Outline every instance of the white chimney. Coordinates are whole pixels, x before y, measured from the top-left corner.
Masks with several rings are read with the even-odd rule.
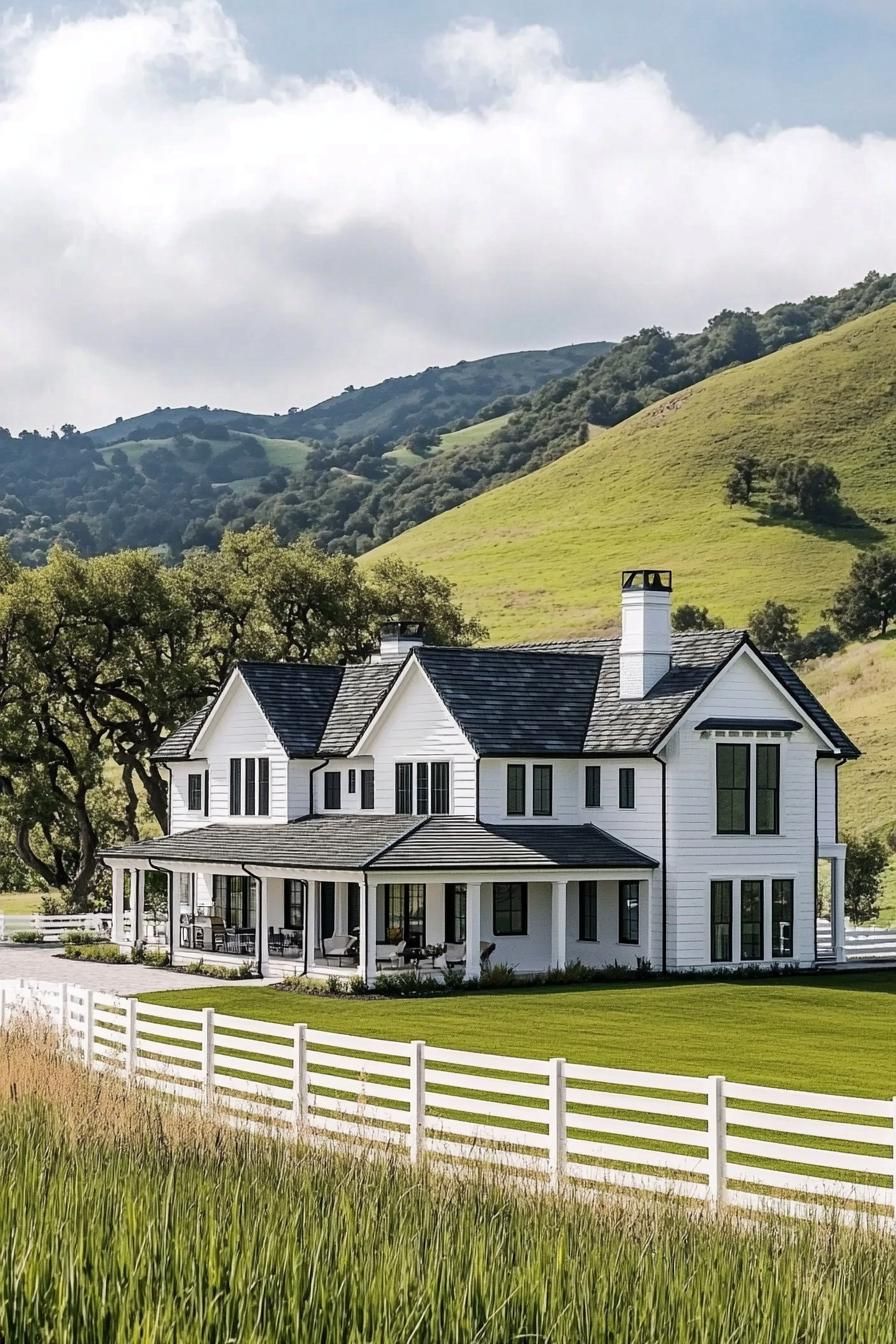
[[[642,699],[669,669],[671,664],[671,610],[672,576],[669,570],[631,569],[622,573],[622,633],[620,645],[620,695],[622,699]]]
[[[421,622],[401,621],[393,621],[382,625],[380,632],[380,646],[378,655],[374,654],[371,661],[375,662],[402,661],[409,651],[424,644],[424,626]]]

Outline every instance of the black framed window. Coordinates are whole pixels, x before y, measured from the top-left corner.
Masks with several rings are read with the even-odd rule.
[[[507,769],[507,816],[524,816],[526,811],[526,766],[521,764],[508,764]]]
[[[269,815],[270,807],[270,764],[268,758],[262,757],[257,759],[257,809],[258,815],[264,816]]]
[[[202,797],[202,776],[199,774],[188,774],[187,805],[189,811],[201,811],[203,806]]]
[[[597,882],[592,880],[579,881],[579,940],[597,942],[598,938],[598,899]]]
[[[385,888],[384,913],[385,923],[385,941],[393,944],[403,941],[410,947],[421,947],[425,945],[425,884],[387,884]]]
[[[756,749],[756,818],[755,825],[757,834],[778,834],[780,827],[780,747],[776,744],[758,743]]]
[[[793,927],[794,883],[792,879],[773,879],[771,896],[772,936],[772,957],[777,958],[789,958],[793,956]]]
[[[717,834],[747,834],[749,830],[749,799],[750,747],[746,744],[716,743],[716,786]]]
[[[416,766],[416,811],[418,815],[427,815],[429,811],[429,765],[425,762],[419,762]]]
[[[527,929],[528,887],[526,883],[493,883],[493,935],[526,935]]]
[[[445,891],[445,940],[450,943],[463,943],[466,939],[466,884],[446,884]]]
[[[740,885],[741,899],[741,960],[762,960],[764,953],[763,920],[764,885],[761,880],[743,880]]]
[[[347,792],[350,794],[356,794],[356,783],[357,773],[356,769],[352,768],[348,770],[347,787]]]
[[[256,812],[256,758],[246,758],[244,762],[244,792],[245,804],[244,808],[246,816],[253,816]]]
[[[301,879],[285,879],[284,884],[284,920],[285,926],[300,931],[304,929],[304,924],[307,893],[307,883]]]
[[[619,808],[624,809],[633,809],[635,805],[635,771],[633,767],[620,767],[619,772]]]
[[[712,962],[728,962],[732,960],[732,930],[733,884],[730,880],[720,880],[711,882],[710,902],[711,942],[710,954]]]
[[[213,902],[214,914],[223,920],[226,927],[240,929],[254,929],[256,921],[256,882],[248,877],[230,876],[215,874],[213,878]]]
[[[596,765],[587,765],[585,769],[585,808],[597,808],[601,806],[601,767]]]
[[[324,807],[328,810],[339,810],[341,806],[341,771],[324,771]]]
[[[230,815],[241,815],[242,807],[242,758],[231,758],[230,763],[229,796],[229,807]]]
[[[448,815],[450,808],[450,767],[448,761],[440,761],[431,763],[430,772],[430,809],[433,815]]]
[[[413,811],[413,766],[409,763],[395,763],[395,813],[401,815],[411,815]]]
[[[209,815],[209,794],[210,774],[207,768],[204,773],[203,794],[203,809],[205,817]]]
[[[535,764],[533,768],[533,778],[532,782],[533,796],[533,816],[552,816],[552,794],[553,767],[549,764]]]
[[[374,780],[375,778],[373,769],[365,769],[361,771],[361,795],[360,802],[362,810],[373,810],[374,806]]]
[[[635,880],[624,880],[619,882],[619,944],[637,944],[639,940],[640,910],[640,883]]]

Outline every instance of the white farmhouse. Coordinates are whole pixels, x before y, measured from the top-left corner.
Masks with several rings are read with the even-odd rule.
[[[671,633],[671,575],[666,571],[628,570],[622,581],[622,636],[502,648],[427,647],[420,626],[403,623],[384,628],[379,658],[363,666],[240,663],[206,707],[170,736],[157,755],[170,771],[170,834],[106,853],[113,874],[114,938],[124,942],[126,886],[132,939],[141,938],[144,876],[152,868],[171,875],[170,940],[174,962],[250,960],[263,975],[357,973],[369,981],[381,970],[456,966],[476,977],[484,957],[531,973],[577,960],[598,966],[647,962],[656,970],[815,962],[819,864],[830,862],[834,957],[844,960],[844,845],[838,842],[838,770],[860,753],[780,656],[759,651],[744,630]]]

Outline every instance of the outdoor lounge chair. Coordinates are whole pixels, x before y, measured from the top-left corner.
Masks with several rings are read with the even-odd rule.
[[[376,964],[378,968],[400,969],[407,941],[403,940],[395,944],[390,943],[376,944]]]
[[[338,965],[343,965],[346,961],[353,963],[356,959],[357,939],[354,935],[340,934],[323,939],[323,956],[325,961],[335,960]]]

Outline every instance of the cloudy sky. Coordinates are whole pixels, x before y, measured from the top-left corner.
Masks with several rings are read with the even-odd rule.
[[[135,4],[11,0],[0,20],[0,424],[43,428],[71,420],[85,427],[155,406],[194,402],[261,410],[308,404],[351,384],[508,349],[617,337],[648,323],[691,329],[723,306],[764,305],[849,284],[871,269],[896,270],[896,102],[891,98],[896,6],[891,0],[545,0],[324,0],[183,0]]]

